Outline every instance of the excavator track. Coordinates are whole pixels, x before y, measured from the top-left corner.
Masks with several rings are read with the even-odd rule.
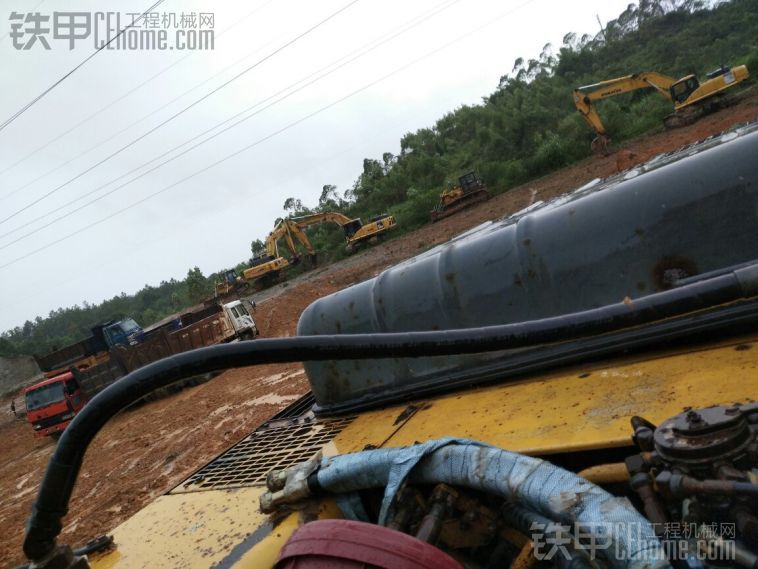
[[[431,212],[431,221],[434,222],[454,214],[461,210],[481,202],[486,201],[491,198],[491,194],[486,189],[480,189],[465,195],[450,206],[445,207],[440,204],[438,207]]]

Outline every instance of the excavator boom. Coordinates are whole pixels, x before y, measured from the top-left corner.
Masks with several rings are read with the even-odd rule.
[[[606,130],[594,104],[596,101],[646,88],[653,88],[673,103],[675,113],[664,120],[664,124],[668,127],[689,124],[712,106],[717,96],[749,77],[747,66],[742,65],[731,69],[723,67],[709,74],[706,81],[701,84],[694,75],[689,75],[677,80],[656,72],[647,72],[620,77],[580,87],[574,90],[573,95],[576,108],[597,134],[593,144],[593,149],[607,154],[609,139]],[[684,116],[685,111],[689,113],[689,117]]]
[[[573,96],[576,107],[588,124],[593,128],[597,135],[592,148],[606,152],[609,140],[604,125],[593,102],[640,89],[653,88],[664,96],[671,100],[670,88],[678,81],[668,76],[653,72],[629,75],[580,87],[574,90]]]
[[[392,215],[384,214],[375,217],[365,224],[359,219],[351,219],[343,214],[336,212],[324,212],[290,219],[302,228],[322,223],[334,223],[340,226],[344,231],[347,244],[346,248],[349,253],[353,253],[360,244],[371,240],[384,238],[385,233],[396,226],[396,220]]]
[[[296,222],[301,228],[305,228],[314,225],[327,222],[335,223],[340,226],[344,226],[353,220],[342,214],[337,212],[324,212],[292,218],[292,221]]]
[[[263,279],[267,281],[275,279],[282,270],[299,261],[300,256],[297,248],[296,241],[304,247],[311,258],[315,258],[315,251],[310,241],[302,228],[293,219],[280,219],[274,229],[268,236],[266,240],[266,255],[253,259],[253,266],[243,272],[243,276],[248,280],[254,280]],[[291,260],[279,255],[278,242],[283,239],[291,255]]]

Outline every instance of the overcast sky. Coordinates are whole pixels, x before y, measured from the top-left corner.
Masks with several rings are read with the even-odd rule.
[[[256,0],[247,2],[166,0],[155,9],[160,13],[214,13],[215,47],[211,50],[102,50],[0,132],[0,296],[0,331],[60,307],[103,300],[172,278],[182,279],[195,264],[206,274],[250,258],[249,242],[266,236],[290,195],[313,207],[324,184],[335,184],[342,193],[354,183],[365,157],[380,158],[383,152],[399,153],[399,139],[463,104],[478,104],[511,68],[516,57],[536,57],[548,41],[558,46],[566,32],[597,33],[597,15],[604,22],[621,12],[629,0],[415,0],[360,0],[287,47],[281,47],[346,5],[350,0]],[[70,51],[68,41],[47,36],[49,51],[39,41],[27,50],[14,49],[10,35],[10,12],[99,11],[122,12],[122,27],[154,1],[0,0],[0,124],[94,52],[94,37],[78,40]],[[246,121],[61,220],[55,219],[126,183],[189,147],[185,146],[153,160],[203,133],[248,108]],[[91,167],[208,94],[206,98],[97,167]],[[360,57],[309,85],[302,86],[355,55]],[[174,45],[174,31],[170,28],[167,44]],[[145,199],[122,214],[118,211]]]

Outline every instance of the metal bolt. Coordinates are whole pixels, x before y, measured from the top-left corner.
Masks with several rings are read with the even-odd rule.
[[[701,423],[703,421],[702,417],[697,411],[691,410],[687,412],[686,416],[686,420],[691,424]]]

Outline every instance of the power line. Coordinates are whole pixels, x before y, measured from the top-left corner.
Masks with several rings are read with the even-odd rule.
[[[188,51],[185,55],[173,62],[120,96],[70,127],[45,143],[28,153],[0,171],[1,175],[22,163],[32,156],[43,150],[129,96],[196,53],[198,51]],[[50,170],[4,196],[0,197],[0,201],[4,200],[39,180],[91,151],[138,123],[168,106],[183,96],[221,74],[232,66],[227,66],[223,70],[204,81],[148,114],[139,119],[109,138],[101,141],[90,148],[55,168]],[[239,25],[247,19],[273,2],[275,0],[268,0],[217,34],[216,39],[222,37],[225,33]],[[247,56],[246,56],[234,62],[233,66]]]
[[[78,229],[40,247],[26,254],[0,265],[0,269],[5,268],[80,234],[148,201],[221,164],[259,145],[323,112],[332,108],[360,93],[430,57],[474,34],[492,25],[505,17],[531,3],[536,0],[528,0],[521,4],[503,13],[472,30],[463,34],[435,49],[421,56],[370,82],[342,97],[298,119],[244,147],[215,161],[172,183],[96,221],[90,223]]]
[[[120,36],[128,29],[132,27],[148,13],[166,0],[158,0],[129,25],[124,27],[123,29],[106,43],[97,49],[72,69],[66,73],[49,87],[25,105],[0,125],[0,132],[10,124],[51,91],[78,70]]]
[[[216,137],[253,117],[371,52],[404,33],[427,21],[432,17],[449,8],[461,0],[449,0],[435,8],[415,17],[388,33],[365,44],[348,54],[322,67],[315,72],[287,86],[266,98],[248,107],[206,130],[177,145],[158,156],[103,184],[71,201],[1,235],[0,239],[5,237],[83,199],[147,166],[199,138],[211,132],[284,93],[290,91],[267,105],[235,122],[178,154],[109,191],[33,230],[1,246],[0,251],[78,212],[92,204],[99,201],[152,172],[186,154]]]
[[[148,136],[187,111],[225,87],[234,81],[260,65],[335,17],[360,0],[351,0],[350,2],[284,44],[253,64],[182,109],[109,155],[62,184],[44,194],[1,220],[0,225],[33,206],[96,168]]]
[[[107,137],[96,142],[86,150],[69,159],[48,171],[25,183],[21,186],[15,189],[0,199],[0,202],[9,198],[47,176],[84,156],[110,142],[129,130],[134,126],[165,109],[188,94],[223,74],[228,70],[247,58],[254,53],[261,51],[261,49],[257,48],[219,71],[150,112]],[[143,85],[153,79],[154,76],[143,83]],[[68,132],[72,131],[76,127],[72,127]],[[139,86],[131,91],[133,93]],[[87,121],[87,118],[79,124]],[[268,4],[274,0],[269,0]]]
[[[298,172],[298,176],[322,168],[324,164],[329,163],[339,158],[352,151],[365,146],[373,142],[373,141],[365,137],[364,139],[345,147],[323,159],[317,164],[311,165],[305,170]],[[397,119],[390,123],[384,122],[380,128],[372,130],[372,134],[385,133],[401,125],[407,118]],[[104,268],[116,263],[122,263],[122,258],[116,257],[108,261],[94,265],[88,265],[89,269],[101,271]],[[139,246],[149,244],[152,246],[159,242],[164,241],[172,235],[164,233],[156,238],[152,238],[137,244]],[[251,194],[258,195],[264,191],[267,193],[286,185],[288,180],[283,179],[272,186],[268,186],[265,190]],[[58,288],[82,278],[81,273],[75,276],[64,280],[56,280],[56,285]],[[39,293],[36,290],[26,295],[13,297],[17,302],[38,297]],[[457,95],[451,94],[444,100],[452,104],[457,99]],[[136,249],[130,255],[137,254]],[[29,288],[24,291],[29,293]]]

